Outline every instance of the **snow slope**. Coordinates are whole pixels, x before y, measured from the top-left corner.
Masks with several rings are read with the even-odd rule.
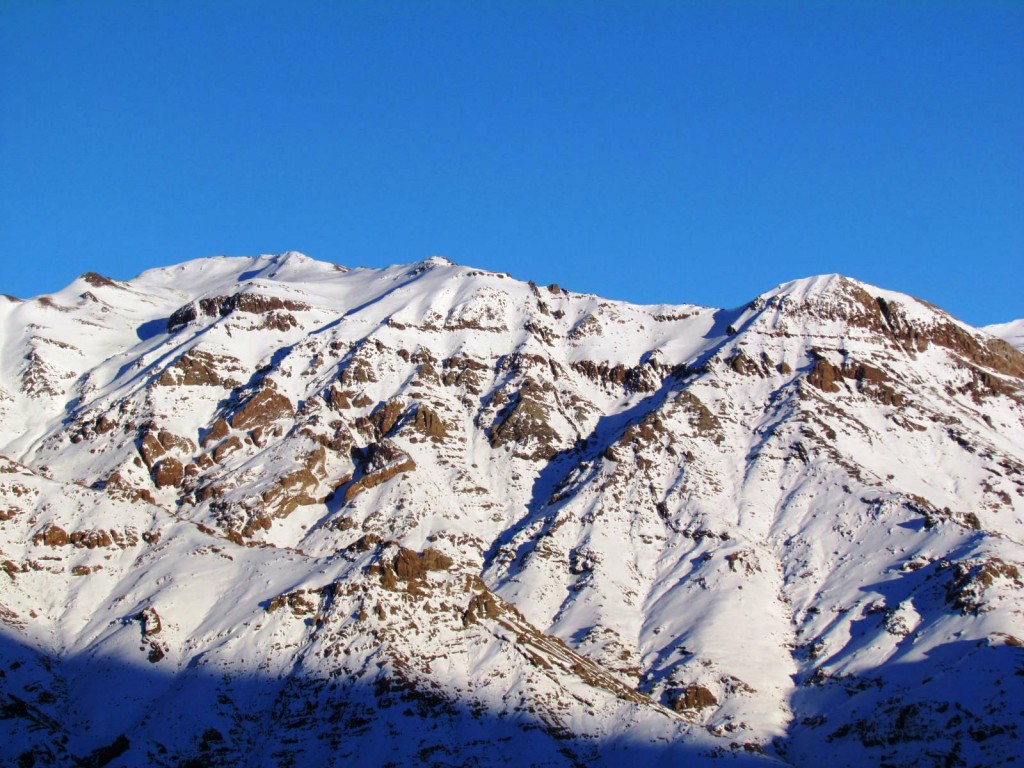
[[[1024,355],[921,301],[832,274],[792,281],[734,309],[629,305],[433,259],[379,270],[349,269],[290,254],[196,260],[119,282],[87,273],[59,293],[0,305],[0,599],[5,757],[58,765],[82,758],[94,765],[511,764],[641,764],[891,765],[995,764],[1016,754],[1024,695],[1013,681],[1024,658],[1020,590],[1024,583]]]
[[[982,329],[993,335],[1002,339],[1009,343],[1018,349],[1024,349],[1024,318],[1006,323],[986,326]]]

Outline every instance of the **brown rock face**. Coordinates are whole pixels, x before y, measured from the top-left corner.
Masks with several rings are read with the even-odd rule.
[[[697,711],[718,705],[717,698],[705,687],[698,685],[691,685],[683,689],[672,692],[670,700],[672,708],[677,712],[692,711]]]
[[[32,540],[34,544],[47,546],[56,548],[69,544],[69,538],[67,532],[58,526],[49,524],[34,535]]]
[[[148,469],[152,469],[161,456],[165,454],[166,450],[158,439],[155,432],[147,430],[142,436],[139,446],[139,452],[142,459]]]
[[[515,404],[492,429],[490,437],[491,446],[496,448],[508,444],[524,445],[533,440],[538,445],[530,458],[542,458],[549,459],[556,454],[559,437],[549,423],[550,409],[533,393],[537,386],[528,381],[520,392]]]
[[[282,477],[276,485],[262,494],[262,498],[264,502],[275,517],[285,517],[293,511],[298,506],[316,503],[316,499],[309,493],[317,487],[318,483],[317,479],[309,469],[301,468]]]
[[[245,430],[258,426],[265,426],[271,422],[285,418],[292,418],[294,414],[294,407],[287,397],[270,388],[265,388],[258,392],[238,411],[231,417],[231,426],[236,429]]]
[[[400,547],[398,552],[391,561],[383,565],[370,566],[379,574],[383,588],[395,591],[406,591],[418,595],[428,572],[448,570],[453,564],[452,559],[435,549],[427,549],[420,553]]]
[[[309,305],[295,300],[249,293],[239,293],[234,295],[204,298],[195,303],[185,305],[174,312],[168,321],[168,332],[174,332],[201,316],[214,317],[222,317],[236,311],[253,314],[265,314],[278,312],[282,310],[299,311],[309,309]]]
[[[196,446],[191,440],[174,434],[164,429],[158,429],[150,425],[143,428],[138,449],[143,461],[148,469],[153,470],[156,463],[170,451],[175,451],[189,455],[196,450]]]
[[[138,615],[141,624],[143,636],[147,638],[160,633],[162,629],[162,623],[160,617],[155,608],[150,606],[144,609]]]
[[[345,493],[344,501],[348,502],[364,490],[375,487],[404,472],[412,471],[416,466],[412,458],[389,440],[385,440],[380,443],[372,444],[368,449],[368,454],[364,467],[364,475],[349,486]]]
[[[181,485],[184,475],[184,467],[181,461],[174,457],[168,457],[159,461],[153,468],[152,474],[155,485],[159,488],[172,487],[177,487]]]
[[[222,418],[218,418],[212,425],[210,429],[202,439],[202,444],[204,448],[222,440],[229,434],[230,428],[227,422]]]
[[[444,422],[438,414],[427,406],[420,405],[417,409],[413,424],[414,428],[421,433],[438,441],[443,440],[447,435],[447,428]]]
[[[849,361],[838,367],[833,365],[821,357],[816,357],[814,365],[807,377],[808,383],[825,392],[833,393],[841,391],[840,382],[850,379],[859,392],[883,404],[899,407],[905,404],[906,400],[891,385],[888,375],[880,369],[860,362]]]
[[[236,358],[216,355],[194,348],[185,353],[164,370],[155,383],[159,386],[216,386],[230,388],[239,387],[241,382],[227,376],[229,372],[242,371],[242,366]]]
[[[219,445],[213,452],[213,459],[217,464],[221,463],[233,453],[241,449],[242,445],[241,439],[237,436],[233,436]]]
[[[385,437],[390,433],[402,415],[403,407],[401,403],[397,400],[391,400],[376,409],[370,417],[378,437]]]
[[[838,392],[840,388],[836,382],[842,376],[833,365],[823,358],[818,358],[815,362],[813,367],[807,378],[808,383],[825,392]]]

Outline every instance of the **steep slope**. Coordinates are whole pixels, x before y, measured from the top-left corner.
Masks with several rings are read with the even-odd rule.
[[[0,592],[6,680],[2,725],[11,753],[58,765],[72,755],[101,764],[117,752],[119,764],[469,764],[521,762],[526,748],[537,765],[614,764],[627,749],[633,762],[713,763],[725,757],[753,764],[993,764],[1014,754],[1024,700],[1011,681],[1021,666],[1024,500],[1024,355],[923,302],[832,274],[788,283],[733,311],[684,306],[637,307],[433,260],[381,270],[349,269],[288,255],[198,260],[119,282],[88,274],[57,294],[22,302],[0,299],[0,455],[0,557],[7,575]]]

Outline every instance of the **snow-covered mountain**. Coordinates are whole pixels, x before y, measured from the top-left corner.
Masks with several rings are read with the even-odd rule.
[[[1024,319],[999,324],[986,326],[982,329],[1006,341],[1015,347],[1020,350],[1024,350]]]
[[[438,259],[384,269],[348,269],[289,253],[276,256],[200,259],[117,282],[89,272],[58,293],[25,301],[0,297],[0,755],[13,765],[444,765],[715,765],[864,766],[996,765],[1019,758],[1024,714],[1024,356],[1009,344],[910,297],[832,274],[786,283],[735,309],[633,305],[520,281]]]

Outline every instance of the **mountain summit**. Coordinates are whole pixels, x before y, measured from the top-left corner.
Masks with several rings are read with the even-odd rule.
[[[1024,657],[1024,354],[920,300],[833,274],[789,282],[733,310],[686,305],[635,306],[454,264],[440,257],[384,269],[345,268],[288,253],[277,256],[199,259],[120,282],[89,272],[51,296],[0,300],[0,733],[5,757],[20,765],[618,765],[698,765],[855,766],[996,765],[1019,754]]]

